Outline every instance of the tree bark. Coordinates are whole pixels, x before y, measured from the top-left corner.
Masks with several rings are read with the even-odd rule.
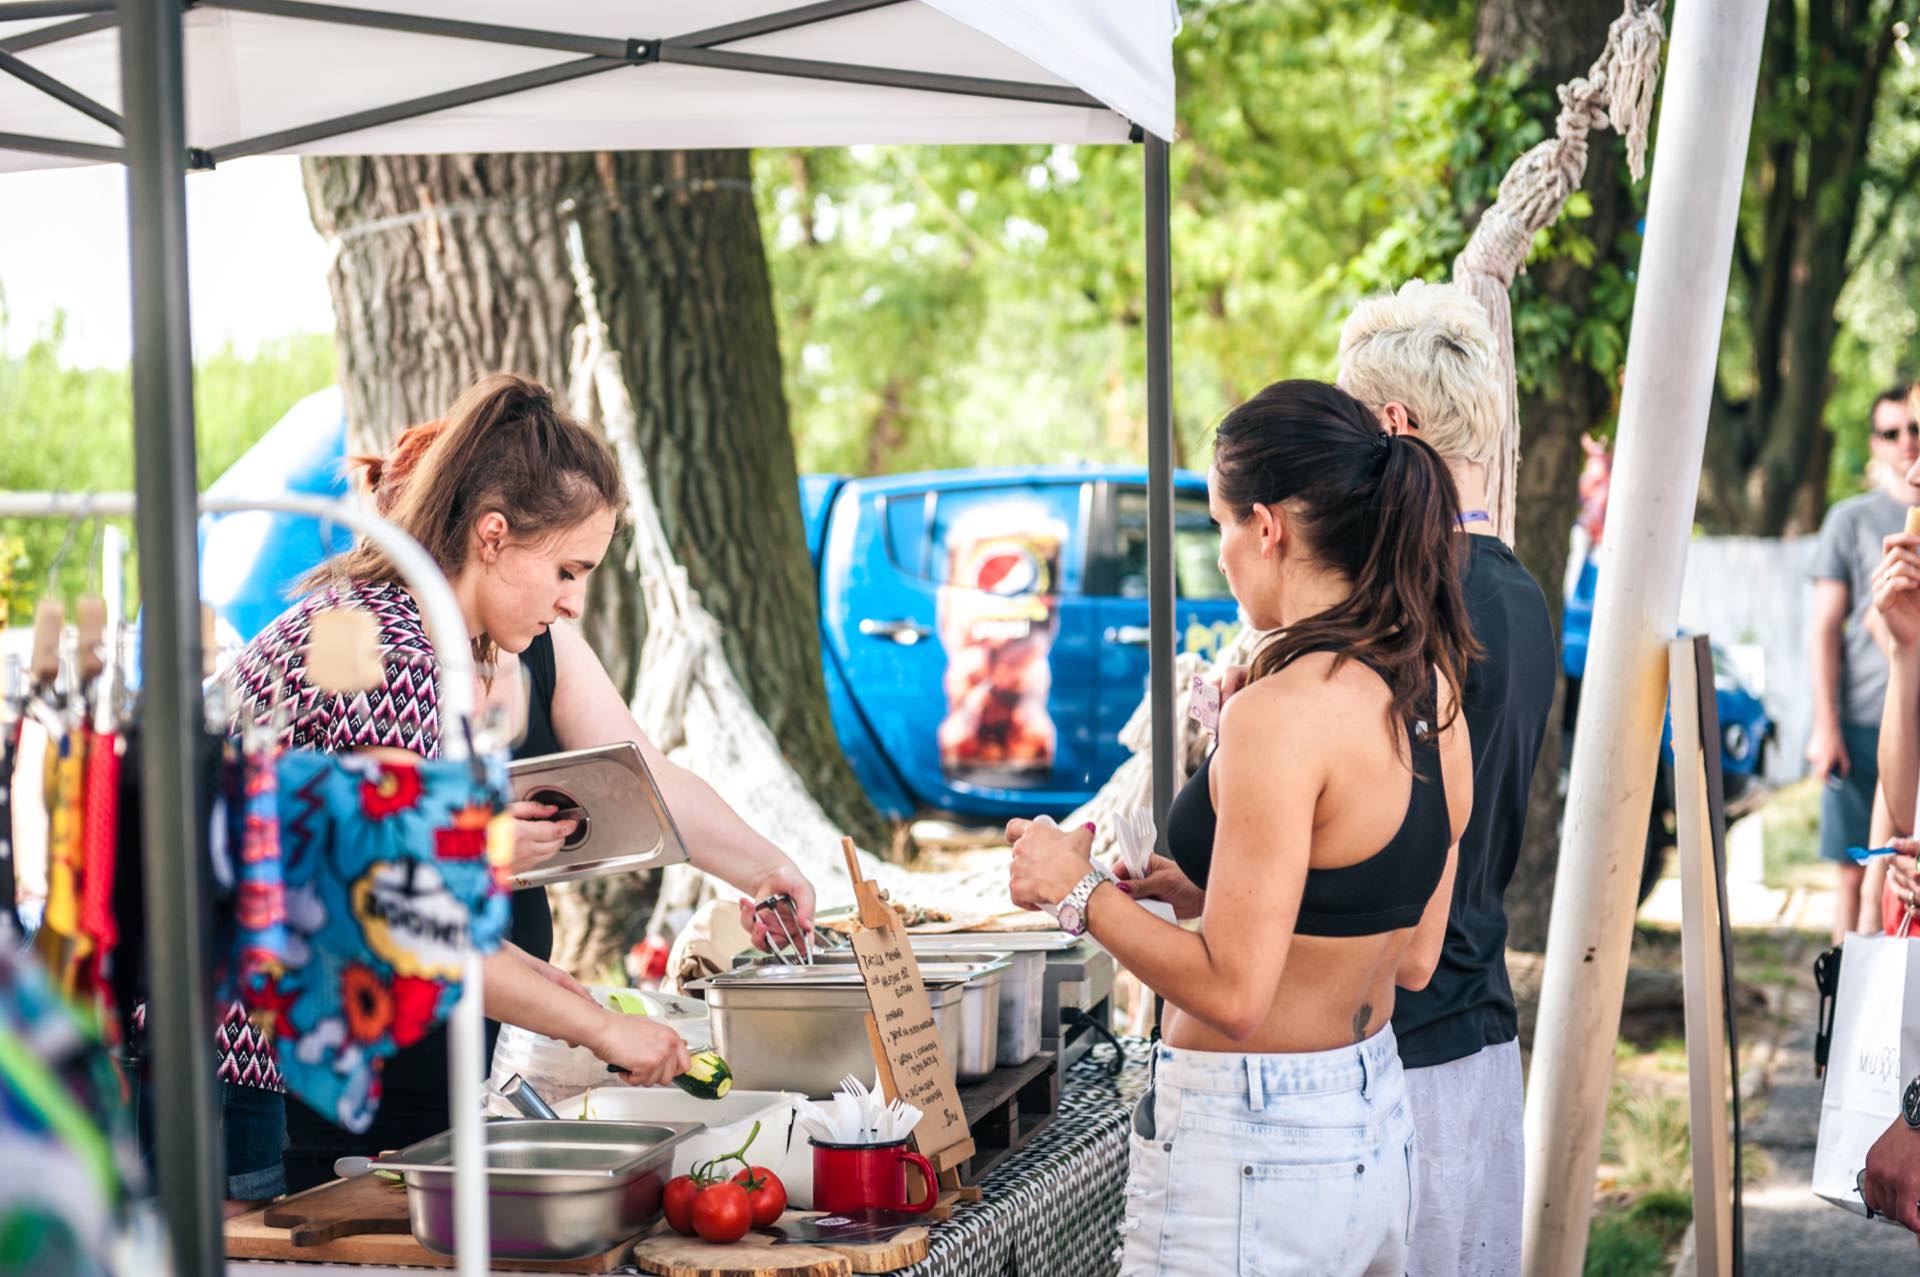
[[[1749,305],[1744,310],[1747,355],[1734,380],[1742,394],[1721,385],[1706,451],[1700,506],[1702,521],[1711,531],[1770,536],[1812,530],[1824,510],[1830,438],[1823,417],[1832,382],[1830,363],[1840,328],[1835,306],[1862,254],[1854,252],[1863,190],[1874,173],[1866,158],[1869,138],[1894,40],[1893,7],[1867,0],[1848,3],[1808,5],[1804,34],[1794,4],[1775,5],[1769,16],[1749,180],[1748,206],[1757,209],[1736,248],[1736,269]]]
[[[746,152],[347,158],[305,161],[312,219],[338,249],[331,277],[352,446],[377,451],[404,425],[438,416],[475,377],[500,368],[518,371],[566,393],[575,333],[583,314],[568,237],[576,235],[611,343],[628,369],[646,472],[627,481],[649,483],[677,563],[720,626],[727,660],[788,761],[834,822],[868,846],[886,845],[886,830],[840,751],[827,708],[818,644],[817,601],[799,515],[796,466],[784,400],[771,297]],[[556,960],[597,975],[640,935],[657,884],[653,875],[599,880],[556,895]],[[583,628],[625,696],[634,695],[645,621],[637,579],[617,569],[596,573]]]
[[[1568,360],[1549,383],[1520,397],[1521,461],[1518,474],[1515,550],[1546,595],[1557,632],[1562,610],[1561,588],[1577,501],[1577,479],[1584,460],[1580,437],[1605,420],[1614,395],[1606,379],[1584,364]],[[1482,0],[1477,11],[1475,48],[1485,79],[1522,60],[1529,64],[1531,82],[1547,90],[1586,72],[1605,45],[1608,26],[1621,13],[1618,0]],[[1563,257],[1538,265],[1521,282],[1543,299],[1581,312],[1588,308],[1599,266],[1610,261],[1625,265],[1619,242],[1635,216],[1619,139],[1612,132],[1595,132],[1583,188],[1592,203],[1592,215],[1580,224],[1597,249],[1592,268]],[[1543,950],[1559,849],[1563,798],[1559,783],[1562,750],[1559,723],[1561,691],[1556,692],[1553,715],[1535,774],[1525,839],[1507,900],[1513,948]]]

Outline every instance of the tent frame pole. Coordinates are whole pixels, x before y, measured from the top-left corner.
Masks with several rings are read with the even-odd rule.
[[[0,150],[17,150],[77,160],[116,164],[125,163],[126,155],[122,148],[50,138],[0,132]]]
[[[203,152],[209,165],[306,144],[419,117],[456,107],[487,101],[615,70],[630,65],[625,59],[590,56],[550,67],[459,88],[215,147]]]
[[[0,2],[0,22],[6,22],[47,18],[85,16],[111,12],[116,8],[115,0],[12,0],[12,2]]]
[[[115,27],[118,22],[117,12],[106,12],[49,27],[42,28],[5,39],[0,41],[0,51],[16,54]]]
[[[1606,540],[1609,548],[1594,611],[1586,689],[1581,699],[1526,1104],[1526,1177],[1521,1271],[1529,1277],[1578,1277],[1583,1268],[1636,909],[1636,897],[1668,686],[1668,645],[1674,633],[1700,475],[1766,19],[1767,0],[1701,0],[1675,8],[1632,323]]]
[[[1177,658],[1173,530],[1173,431],[1171,350],[1170,161],[1168,141],[1148,134],[1143,141],[1146,311],[1146,367],[1148,423],[1148,532],[1152,809],[1160,850],[1164,855],[1168,812],[1172,801],[1175,774],[1174,669]]]
[[[108,108],[65,83],[0,48],[0,73],[11,76],[115,131],[124,134],[124,124],[120,117]]]
[[[206,974],[210,908],[204,841],[208,815],[202,778],[206,749],[202,723],[193,377],[188,290],[182,16],[180,0],[121,0],[121,75],[125,114],[133,321],[132,389],[137,487],[144,497],[136,512],[142,609],[143,730],[141,773],[150,980],[148,1038],[153,1064],[156,1175],[177,1277],[214,1277],[225,1263],[220,1211],[224,1191]]]

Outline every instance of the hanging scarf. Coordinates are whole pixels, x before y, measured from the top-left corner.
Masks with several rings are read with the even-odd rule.
[[[81,727],[69,730],[57,741],[57,751],[50,760],[49,808],[48,901],[36,947],[57,985],[64,991],[72,991],[75,962],[86,954],[87,943],[80,926],[84,776],[88,730]]]
[[[118,925],[112,909],[116,859],[121,743],[116,732],[94,733],[86,754],[80,842],[82,872],[79,926],[92,952],[80,975],[80,985],[88,992],[104,992],[107,987],[107,964],[118,942]]]
[[[364,1132],[380,1102],[380,1064],[396,1051],[416,1042],[449,1014],[458,998],[462,965],[469,952],[491,953],[505,937],[509,903],[487,858],[487,831],[494,814],[490,793],[468,764],[436,761],[396,762],[294,751],[279,758],[277,781],[287,940],[284,963],[269,963],[253,971],[244,991],[256,1023],[274,1043],[287,1089],[347,1131]]]

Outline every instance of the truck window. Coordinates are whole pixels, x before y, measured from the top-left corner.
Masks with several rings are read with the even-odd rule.
[[[884,499],[886,542],[888,554],[895,568],[906,575],[925,578],[931,571],[928,551],[932,494],[925,492],[889,494]]]
[[[1028,594],[1062,595],[1080,592],[1084,540],[1083,483],[946,489],[935,492],[929,553],[922,575],[944,585],[960,585],[1010,596]]]
[[[1182,598],[1200,600],[1222,600],[1232,598],[1228,585],[1218,567],[1219,533],[1210,516],[1204,495],[1178,492],[1175,497],[1174,553],[1177,595]],[[1113,495],[1114,550],[1117,567],[1114,592],[1123,598],[1145,598],[1148,593],[1147,519],[1149,507],[1144,489],[1116,488]]]

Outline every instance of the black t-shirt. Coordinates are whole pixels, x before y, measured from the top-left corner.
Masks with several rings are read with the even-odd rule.
[[[451,1122],[448,1106],[448,1039],[443,1025],[386,1061],[382,1074],[382,1098],[371,1129],[358,1135],[345,1131],[290,1095],[287,1107],[288,1149],[285,1161],[290,1193],[332,1179],[332,1161],[339,1156],[397,1150],[446,1130]],[[526,734],[514,751],[515,758],[539,757],[562,750],[550,719],[557,667],[550,634],[542,633],[519,658],[528,683],[529,702]],[[544,886],[513,893],[509,939],[525,951],[544,960],[550,958],[553,938],[552,915]],[[490,1059],[499,1024],[487,1021],[486,1057]]]
[[[1437,969],[1425,990],[1398,991],[1392,1023],[1405,1067],[1431,1067],[1460,1059],[1517,1037],[1517,1016],[1504,954],[1508,926],[1503,897],[1513,875],[1524,834],[1531,783],[1551,709],[1558,664],[1557,643],[1545,597],[1517,557],[1498,537],[1473,535],[1463,584],[1470,622],[1484,653],[1469,669],[1462,701],[1471,740],[1474,779],[1473,812],[1462,837],[1445,943]]]

